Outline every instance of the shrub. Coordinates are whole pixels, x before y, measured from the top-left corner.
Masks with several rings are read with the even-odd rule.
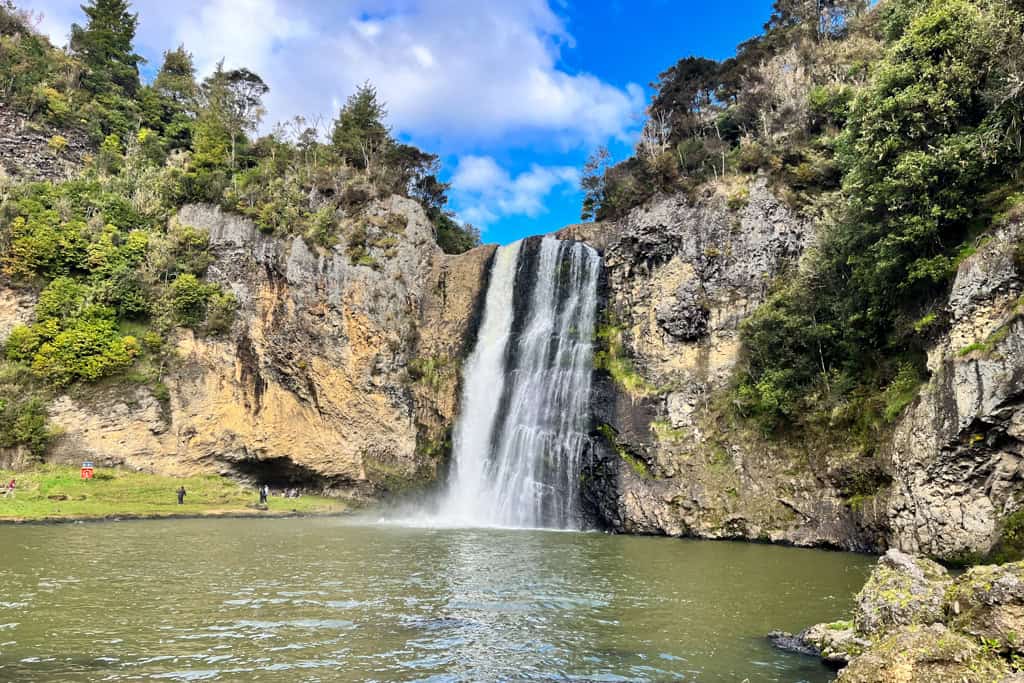
[[[34,455],[38,457],[43,455],[52,436],[47,424],[46,405],[38,396],[20,400],[14,397],[0,395],[0,447],[10,448],[24,445]]]
[[[198,280],[196,276],[191,273],[182,273],[171,284],[169,292],[175,323],[190,327],[198,327],[206,318],[207,303],[211,293],[210,287]]]
[[[205,328],[209,334],[223,334],[229,332],[235,320],[238,304],[238,300],[232,292],[224,292],[216,291],[210,295],[207,305],[206,323]]]
[[[33,359],[32,370],[57,386],[64,386],[75,381],[94,381],[131,364],[139,352],[139,346],[135,337],[122,337],[118,334],[115,322],[111,319],[92,318],[75,320],[51,340],[43,343]]]
[[[8,360],[16,362],[30,363],[39,347],[41,341],[37,332],[27,325],[18,325],[12,329],[5,344],[5,356]]]
[[[48,146],[54,154],[59,156],[61,154],[67,149],[68,141],[64,136],[58,135],[53,135],[48,142]]]

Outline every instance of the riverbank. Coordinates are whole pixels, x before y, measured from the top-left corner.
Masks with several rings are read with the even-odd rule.
[[[81,480],[79,468],[54,465],[42,465],[19,473],[0,469],[0,481],[4,486],[12,479],[17,480],[14,497],[0,495],[0,523],[13,523],[205,517],[271,517],[342,514],[350,510],[346,501],[315,495],[303,495],[298,498],[270,497],[266,506],[257,507],[258,493],[253,489],[216,475],[177,478],[115,469],[97,468],[93,480]],[[182,486],[186,489],[185,504],[177,505],[175,491]]]

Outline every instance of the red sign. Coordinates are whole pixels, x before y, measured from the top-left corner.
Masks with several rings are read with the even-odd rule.
[[[83,466],[81,469],[81,479],[90,479],[94,478],[94,470],[92,466],[87,467]]]

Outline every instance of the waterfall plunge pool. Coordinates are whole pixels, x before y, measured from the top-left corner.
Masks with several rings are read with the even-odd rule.
[[[283,520],[190,520],[0,527],[0,680],[32,682],[123,681],[737,681],[829,681],[835,675],[815,659],[776,651],[763,638],[770,629],[798,630],[812,623],[843,618],[874,563],[869,556],[751,544],[567,532],[408,528],[357,524],[337,519],[287,519]]]

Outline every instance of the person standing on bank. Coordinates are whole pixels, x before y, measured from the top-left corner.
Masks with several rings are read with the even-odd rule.
[[[184,486],[180,486],[176,493],[177,493],[177,501],[179,505],[182,505],[185,497],[186,493]]]
[[[266,505],[269,491],[269,487],[265,484],[260,487],[259,492],[259,503],[262,505]]]

